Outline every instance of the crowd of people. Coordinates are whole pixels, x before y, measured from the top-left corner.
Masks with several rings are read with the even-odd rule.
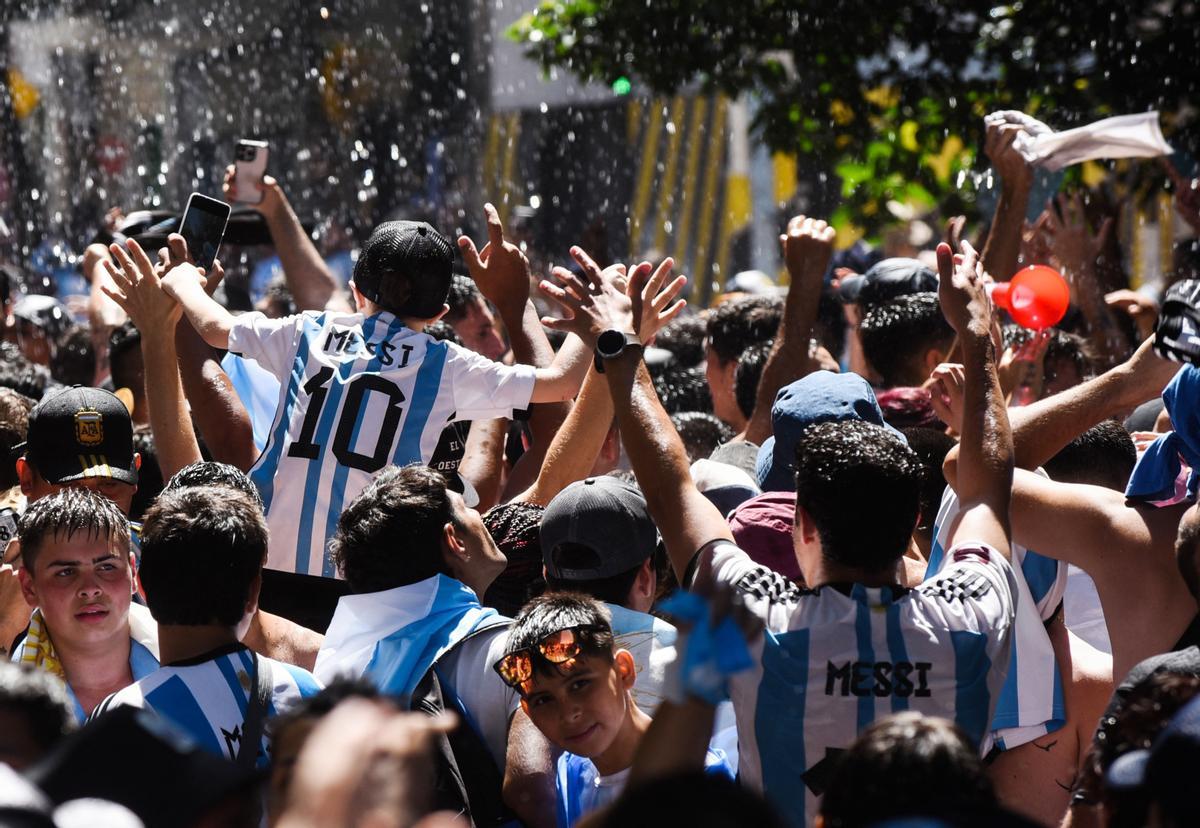
[[[11,662],[0,666],[0,825],[547,826],[913,825],[1176,826],[1195,824],[1187,780],[1200,766],[1200,367],[1163,358],[1162,293],[1131,290],[1104,199],[1082,190],[1059,195],[1034,223],[1025,222],[1034,170],[1014,146],[1019,125],[991,123],[984,148],[1002,185],[994,218],[976,228],[948,216],[945,241],[906,239],[907,250],[835,249],[835,230],[821,218],[792,216],[779,237],[787,279],[737,278],[711,308],[696,307],[672,259],[612,263],[572,246],[569,266],[538,273],[489,203],[485,238],[449,238],[428,222],[384,221],[358,249],[348,283],[328,266],[273,177],[247,195],[226,175],[225,198],[256,202],[283,274],[251,312],[227,300],[222,263],[197,268],[182,236],[110,215],[106,232],[82,255],[86,320],[6,274],[0,382],[0,642]],[[1035,263],[1065,275],[1072,307],[1055,328],[1023,329],[992,301],[993,286]],[[1194,311],[1196,256],[1184,245],[1158,284]],[[1177,213],[1200,234],[1200,179],[1175,178]]]

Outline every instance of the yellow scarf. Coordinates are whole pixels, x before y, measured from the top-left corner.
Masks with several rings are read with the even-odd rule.
[[[50,672],[66,683],[65,673],[59,660],[53,644],[46,629],[40,608],[34,610],[31,617],[27,634],[20,651],[19,662]]]

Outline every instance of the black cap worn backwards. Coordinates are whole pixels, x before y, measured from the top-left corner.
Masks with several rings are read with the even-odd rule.
[[[875,304],[913,293],[936,291],[938,287],[938,276],[918,260],[906,258],[889,258],[878,262],[861,275],[852,275],[842,280],[839,291],[844,302],[865,305]]]
[[[409,221],[390,221],[377,226],[362,248],[353,273],[355,286],[364,296],[384,309],[399,316],[426,319],[436,316],[441,312],[449,291],[454,253],[450,242],[428,223]],[[385,283],[394,279],[406,283],[406,289],[384,290]]]
[[[575,482],[554,497],[543,514],[540,526],[540,540],[547,574],[554,579],[576,581],[599,580],[627,572],[652,557],[657,545],[658,535],[644,497],[638,489],[613,477],[606,476]],[[586,560],[563,561],[561,554],[563,543],[591,550]]]
[[[116,395],[102,389],[74,386],[49,395],[35,406],[29,416],[27,441],[22,447],[27,460],[49,483],[62,484],[86,478],[110,478],[136,485],[138,477],[135,465],[130,412]]]

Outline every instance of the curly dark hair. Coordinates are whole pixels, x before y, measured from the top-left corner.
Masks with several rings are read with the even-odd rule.
[[[917,455],[892,432],[880,426],[856,420],[811,424],[799,437],[796,450],[797,506],[805,509],[814,522],[821,541],[823,556],[844,566],[876,571],[892,565],[904,554],[919,514],[923,468]],[[863,503],[871,504],[871,520],[863,521]]]
[[[734,432],[730,427],[711,413],[698,411],[686,411],[671,415],[671,420],[684,443],[690,462],[709,457],[716,448],[734,437]]]
[[[656,392],[666,412],[671,415],[687,411],[713,412],[712,395],[703,371],[693,368],[683,368],[672,365],[667,367],[653,379]]]
[[[698,366],[703,362],[705,353],[705,340],[708,324],[704,317],[697,314],[677,318],[661,329],[655,338],[654,345],[673,354],[678,365],[687,368]]]
[[[752,416],[757,400],[757,394],[763,369],[772,348],[773,343],[762,343],[748,349],[740,356],[734,377],[735,396],[738,407],[744,417],[748,419]]]

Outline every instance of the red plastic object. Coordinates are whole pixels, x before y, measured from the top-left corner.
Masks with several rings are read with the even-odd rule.
[[[1063,318],[1068,308],[1070,297],[1069,288],[1064,278],[1054,269],[1041,265],[1031,265],[1017,272],[1008,283],[995,283],[990,294],[996,305],[1006,310],[1016,323],[1027,328],[1038,330],[1053,326]]]

